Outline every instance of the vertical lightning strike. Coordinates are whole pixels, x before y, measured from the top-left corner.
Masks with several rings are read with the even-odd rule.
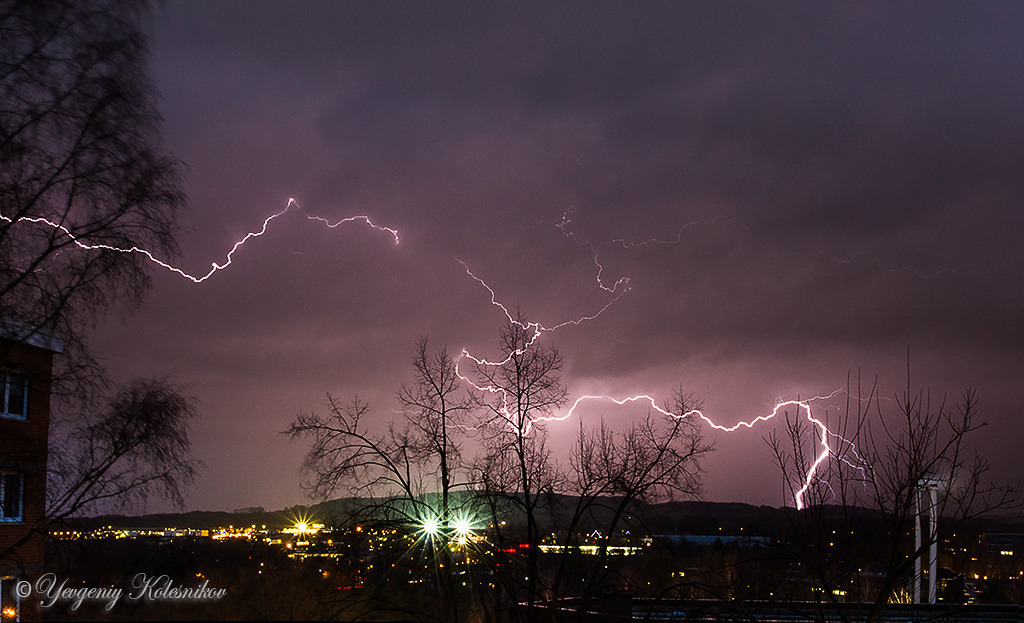
[[[247,233],[244,237],[236,242],[228,252],[223,263],[212,262],[210,271],[201,276],[195,276],[154,256],[149,250],[136,246],[124,248],[102,243],[90,243],[79,237],[66,226],[43,217],[22,216],[16,219],[0,214],[0,219],[12,224],[23,222],[45,225],[61,232],[77,247],[84,250],[106,250],[129,254],[136,253],[144,256],[152,262],[197,284],[204,282],[217,272],[226,268],[232,264],[234,253],[252,238],[260,237],[267,232],[270,222],[282,216],[293,208],[302,209],[294,198],[289,199],[284,209],[267,217],[259,230]],[[361,220],[374,229],[391,233],[396,244],[400,243],[398,231],[389,227],[377,225],[366,215],[347,217],[333,224],[321,217],[307,215],[307,219],[324,223],[329,228],[335,228],[344,223]]]
[[[586,395],[578,397],[570,408],[560,415],[540,416],[528,420],[522,424],[516,423],[507,392],[499,387],[478,384],[459,370],[462,358],[469,359],[479,366],[500,367],[509,363],[514,356],[522,354],[532,346],[543,332],[550,332],[570,324],[575,325],[595,319],[628,290],[621,292],[603,307],[597,313],[547,327],[535,322],[524,323],[513,316],[506,305],[499,301],[493,289],[482,279],[473,273],[465,262],[459,260],[468,275],[488,291],[491,304],[502,310],[508,322],[520,327],[528,333],[529,337],[523,347],[507,354],[503,361],[492,361],[474,356],[464,347],[455,362],[455,372],[460,379],[478,391],[501,396],[501,403],[497,410],[499,414],[514,431],[522,425],[522,434],[529,434],[535,422],[548,421],[561,421],[572,417],[581,403],[588,401],[609,401],[619,405],[635,402],[647,402],[651,409],[667,417],[678,418],[697,417],[713,429],[730,433],[742,428],[751,429],[759,423],[773,419],[782,410],[788,407],[796,407],[817,431],[820,449],[804,476],[801,486],[793,496],[797,510],[805,508],[804,495],[814,483],[819,466],[831,456],[846,461],[829,443],[831,437],[835,437],[852,448],[852,442],[829,430],[825,424],[812,413],[810,402],[831,398],[842,390],[837,390],[826,396],[817,396],[811,399],[778,401],[770,413],[728,426],[718,424],[700,410],[692,410],[678,415],[659,406],[651,396],[643,394],[622,398],[616,398],[606,395]],[[595,252],[595,262],[600,270],[601,266],[597,261]],[[629,278],[623,278],[627,284]]]
[[[593,242],[580,240],[575,233],[569,230],[575,208],[570,208],[563,213],[560,221],[553,224],[564,236],[589,249],[596,269],[595,280],[600,289],[615,296],[595,313],[572,320],[568,320],[549,327],[536,323],[523,324],[514,318],[506,306],[498,301],[494,290],[481,278],[472,272],[466,262],[457,260],[463,267],[468,275],[488,291],[491,304],[502,310],[509,322],[528,331],[533,335],[524,348],[528,349],[543,332],[550,332],[569,325],[577,325],[595,319],[601,315],[621,297],[632,289],[630,276],[619,277],[611,287],[605,284],[603,277],[605,268],[600,260],[598,251]],[[612,240],[610,244],[620,245],[624,248],[634,248],[652,244],[680,244],[683,234],[688,228],[698,225],[715,225],[720,218],[689,222],[679,229],[675,240],[663,240],[654,238],[638,243],[628,243],[623,239]],[[499,363],[476,359],[463,350],[463,355],[468,356],[479,364],[494,365],[503,365],[508,362],[508,358]],[[740,222],[733,217],[731,221]]]
[[[497,296],[492,288],[481,278],[474,274],[467,264],[461,260],[456,260],[462,265],[467,275],[469,276],[487,290],[490,296],[490,303],[500,309],[510,323],[522,328],[530,333],[531,337],[523,349],[518,350],[515,354],[521,354],[527,350],[543,332],[551,332],[569,325],[578,325],[597,318],[616,302],[620,298],[630,290],[628,277],[621,278],[614,289],[603,288],[613,294],[619,283],[623,283],[627,286],[597,311],[597,312],[574,319],[565,321],[549,327],[536,322],[523,323],[513,317],[507,306],[497,300]],[[485,360],[477,360],[477,363],[500,366],[508,362],[508,357],[502,362],[489,362]]]
[[[813,415],[810,405],[811,401],[831,398],[841,389],[826,396],[820,396],[806,400],[790,400],[778,402],[769,414],[761,415],[749,420],[739,422],[731,426],[719,425],[697,408],[678,415],[659,406],[650,395],[638,395],[620,399],[605,395],[581,395],[563,415],[537,418],[537,420],[563,420],[571,417],[582,402],[598,400],[609,401],[621,406],[627,403],[638,402],[647,402],[650,408],[665,416],[680,419],[690,417],[697,417],[713,429],[730,433],[742,428],[751,429],[759,423],[768,421],[776,417],[778,413],[788,407],[795,407],[802,411],[806,419],[817,429],[819,436],[820,451],[806,473],[802,485],[794,496],[797,509],[801,510],[805,507],[804,495],[813,483],[818,467],[831,455],[836,454],[829,442],[829,436],[839,436],[830,432],[824,422]]]

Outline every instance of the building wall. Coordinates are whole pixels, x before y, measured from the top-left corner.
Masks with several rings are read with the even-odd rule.
[[[22,507],[22,522],[0,522],[0,553],[4,552],[27,535],[43,519],[46,502],[46,471],[50,408],[50,399],[53,351],[23,342],[0,337],[0,369],[26,375],[28,379],[28,391],[26,417],[22,419],[0,416],[0,472],[15,472],[23,474]],[[33,573],[42,568],[44,539],[37,536],[11,554],[0,558],[0,576],[14,572]]]

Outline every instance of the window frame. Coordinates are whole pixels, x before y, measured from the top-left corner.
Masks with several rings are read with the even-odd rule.
[[[28,375],[18,372],[12,370],[0,369],[0,384],[2,384],[2,391],[0,391],[0,417],[19,420],[27,420],[28,411],[29,379]],[[22,394],[21,399],[21,413],[15,413],[10,410],[11,398],[11,390],[14,385],[12,382],[16,378],[21,379]]]
[[[17,583],[22,580],[16,576],[2,575],[0,578],[0,620],[4,623],[8,621],[21,621],[21,598],[16,589]],[[9,613],[3,612],[8,608],[14,608],[13,616]]]
[[[23,473],[14,471],[0,471],[0,524],[7,523],[24,523],[24,502],[25,476]],[[10,483],[9,476],[16,476],[18,485],[17,503],[18,505],[16,517],[9,515],[6,507],[9,494],[8,488]]]

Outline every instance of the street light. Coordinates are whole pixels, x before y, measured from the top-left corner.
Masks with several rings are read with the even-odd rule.
[[[420,531],[428,537],[433,538],[437,536],[440,532],[440,523],[437,517],[428,517],[423,519],[420,525]]]

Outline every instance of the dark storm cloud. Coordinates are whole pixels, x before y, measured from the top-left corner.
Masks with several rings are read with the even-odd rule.
[[[338,218],[364,213],[403,232],[398,248],[368,229],[319,230],[295,215],[241,253],[232,269],[202,287],[164,282],[127,329],[106,332],[113,359],[181,377],[202,387],[211,430],[253,420],[245,438],[271,452],[283,444],[276,434],[296,411],[318,407],[323,390],[368,395],[386,420],[416,337],[427,333],[435,343],[490,351],[503,316],[455,259],[465,260],[506,301],[548,325],[591,313],[611,299],[596,283],[592,249],[599,253],[605,286],[629,275],[633,288],[596,321],[545,336],[565,354],[570,391],[668,392],[682,382],[736,419],[787,392],[829,392],[844,381],[850,368],[897,374],[908,343],[920,356],[921,376],[953,392],[971,383],[992,394],[990,420],[1008,424],[1015,415],[1007,392],[1018,380],[1022,354],[1024,193],[1024,56],[1023,5],[935,3],[496,3],[176,2],[158,11],[154,65],[165,102],[167,143],[188,165],[194,235],[183,241],[187,260],[201,266],[293,196],[312,213]],[[195,504],[220,507],[291,504],[299,449],[291,448],[261,484],[231,489],[230,474],[246,475],[249,464],[210,442],[203,459],[216,464]],[[736,481],[733,467],[717,465],[709,477],[709,496],[782,503]],[[554,227],[568,213],[570,239]],[[630,246],[653,238],[673,242]]]

